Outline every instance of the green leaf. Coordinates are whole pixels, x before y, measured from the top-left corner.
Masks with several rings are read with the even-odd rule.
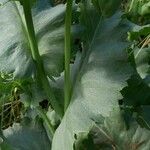
[[[143,6],[142,6],[140,11],[139,14],[143,16],[146,15],[150,15],[150,2],[145,3]]]
[[[31,53],[27,33],[26,26],[22,9],[22,6],[17,2],[9,2],[0,8],[0,18],[1,22],[0,27],[0,71],[8,73],[13,73],[13,77],[30,77],[35,75],[36,69],[33,61],[31,57]],[[64,42],[64,21],[65,5],[59,5],[55,7],[51,7],[45,8],[44,6],[44,10],[38,9],[33,8],[33,17],[36,34],[38,44],[41,57],[42,57],[47,75],[52,76],[59,76],[63,69],[64,56],[63,52]],[[73,33],[77,33],[76,27],[73,28]],[[40,5],[42,3],[36,3]]]
[[[89,133],[83,132],[81,134],[80,132],[77,136],[75,133],[74,137],[75,135],[74,149],[75,150],[86,150],[84,149],[88,150],[92,150],[90,149],[95,150],[95,146],[91,135],[90,136],[90,131]]]
[[[33,123],[28,120],[27,119],[27,123],[23,125],[17,124],[15,124],[7,129],[3,131],[5,138],[6,136],[6,141],[12,148],[9,150],[29,150],[33,149],[40,150],[49,150],[51,149],[51,145],[49,140],[46,134],[46,132],[41,123]],[[6,149],[1,149],[4,150]]]
[[[144,26],[140,26],[134,25],[133,32],[132,30],[129,34],[130,40],[134,40],[136,45],[140,42],[138,42],[139,39],[142,46],[139,46],[141,44],[138,44],[139,45],[137,46],[133,46],[132,49],[134,60],[134,61],[136,72],[127,82],[128,84],[121,92],[124,98],[124,103],[123,103],[127,113],[128,113],[128,111],[132,112],[131,114],[132,118],[133,116],[142,128],[144,127],[148,129],[150,129],[150,121],[147,116],[149,112],[147,111],[149,107],[150,101],[150,84],[149,80],[150,74],[150,68],[149,64],[150,58],[150,48],[148,43],[149,39],[150,28],[149,25]],[[145,39],[142,41],[142,43],[140,38],[141,38]]]
[[[141,47],[135,46],[133,49],[133,53],[135,58],[135,62],[137,71],[141,77],[143,79],[150,75],[150,68],[149,64],[150,60],[150,48],[149,44],[150,36],[150,25],[140,26],[134,25],[133,30],[127,35],[129,35],[128,38],[133,41],[133,40],[138,41],[139,38],[140,40],[140,37],[144,37],[144,40],[140,43],[142,43],[142,46]]]
[[[138,117],[142,120],[143,124],[143,128],[144,127],[150,130],[150,106],[148,105],[146,106],[142,106],[141,108],[141,112],[139,112]]]
[[[150,14],[149,16],[150,12],[149,5],[150,5],[149,0],[131,0],[129,11],[128,10],[129,17],[132,21],[140,24],[149,24]]]
[[[133,28],[131,32],[128,33],[128,36],[129,40],[136,40],[141,36],[148,36],[150,33],[150,24],[144,26],[140,26],[133,24]]]
[[[73,135],[83,132],[88,132],[93,125],[93,119],[96,119],[98,115],[102,116],[100,119],[110,116],[110,111],[117,111],[116,120],[120,113],[120,109],[118,104],[118,100],[122,98],[120,91],[126,84],[125,80],[126,81],[132,73],[132,69],[127,61],[127,55],[125,49],[130,44],[126,40],[126,33],[129,29],[129,27],[125,20],[121,20],[121,14],[117,13],[112,17],[108,19],[104,19],[99,18],[99,23],[97,24],[89,45],[88,49],[84,49],[86,52],[86,56],[83,60],[83,64],[79,72],[75,87],[73,93],[72,100],[59,127],[56,131],[53,139],[52,148],[54,150],[73,150],[73,144],[75,140]],[[92,18],[91,15],[87,17]]]
[[[55,111],[49,108],[46,114],[48,118],[51,122],[51,124],[55,127],[57,127],[60,122],[59,116],[57,115]]]
[[[125,110],[127,106],[128,107],[133,108],[129,110],[132,111],[133,115],[133,117],[135,117],[137,122],[138,122],[141,127],[146,127],[144,128],[150,129],[150,121],[147,116],[149,112],[148,110],[150,102],[150,83],[149,79],[150,75],[150,68],[149,64],[150,58],[150,54],[149,39],[150,29],[149,25],[143,26],[139,26],[135,25],[132,32],[129,33],[130,40],[132,40],[136,41],[135,44],[136,44],[139,39],[144,37],[144,39],[142,43],[142,46],[136,46],[132,48],[132,50],[134,58],[135,65],[137,73],[138,74],[133,75],[127,82],[128,82],[128,86],[125,87],[121,92],[124,98],[124,100]]]
[[[142,79],[147,78],[145,77],[150,76],[150,64],[149,66],[150,58],[150,47],[146,48],[139,48],[135,49],[134,56],[135,54],[135,60],[137,68],[137,72],[138,72]]]
[[[74,137],[77,139],[74,144],[77,147],[84,145],[81,150],[82,150],[87,146],[88,146],[87,149],[91,146],[92,146],[90,150],[114,150],[112,149],[120,150],[124,150],[128,149],[131,150],[135,149],[142,150],[148,150],[150,145],[150,139],[149,141],[150,135],[150,131],[145,130],[147,129],[140,128],[133,120],[132,122],[129,129],[126,129],[126,126],[122,117],[118,113],[112,112],[110,116],[105,118],[104,117],[103,123],[101,118],[99,123],[98,119],[88,133],[84,132],[77,135]],[[77,149],[76,149],[74,150],[79,150]]]
[[[116,113],[112,112],[110,116],[110,117],[105,118],[103,124],[100,122],[96,122],[97,126],[97,135],[96,139],[100,145],[99,144],[100,149],[103,144],[106,147],[102,149],[105,150],[105,148],[111,149],[121,150],[125,150],[127,149],[131,150],[134,149],[143,150],[148,150],[150,146],[150,139],[149,141],[150,135],[150,131],[147,130],[138,126],[134,121],[131,122],[130,127],[127,131],[126,126],[122,117]]]
[[[140,76],[136,75],[132,75],[130,79],[128,79],[127,84],[128,82],[128,86],[124,88],[123,89],[121,92],[124,98],[125,98],[124,103],[125,105],[130,106],[134,106],[149,105],[150,103],[150,88],[145,81],[141,79]]]
[[[43,90],[38,83],[34,82],[30,84],[27,84],[27,86],[25,86],[23,90],[24,90],[23,93],[20,94],[20,99],[22,103],[23,101],[23,103],[26,107],[30,106],[30,107],[34,108],[40,105],[39,104],[39,103],[44,100],[47,99],[46,95]]]

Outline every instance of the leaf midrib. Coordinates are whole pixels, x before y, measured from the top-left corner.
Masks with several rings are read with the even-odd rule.
[[[73,84],[72,89],[71,97],[72,99],[73,92],[77,84],[77,82],[80,78],[82,73],[82,71],[85,65],[86,65],[90,55],[92,48],[92,47],[94,43],[95,37],[96,39],[96,34],[99,28],[99,26],[100,26],[103,19],[103,17],[101,16],[97,25],[95,31],[93,35],[93,39],[92,37],[90,44],[88,45],[90,45],[86,54],[86,56],[82,55],[81,61],[79,67],[79,69],[77,75],[75,79],[74,86]]]

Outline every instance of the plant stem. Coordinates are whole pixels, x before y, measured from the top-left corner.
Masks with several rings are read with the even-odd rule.
[[[130,5],[128,13],[129,11],[130,13],[135,3],[135,0],[132,0]]]
[[[49,100],[53,107],[56,112],[61,117],[63,116],[63,112],[62,109],[59,104],[56,100],[56,99],[49,84],[49,82],[46,74],[44,68],[43,62],[39,53],[38,45],[36,39],[34,28],[32,16],[31,11],[30,0],[24,0],[22,1],[25,17],[25,18],[27,29],[28,38],[31,50],[32,57],[35,63],[37,70],[37,76],[42,85],[43,88],[48,97]]]
[[[39,106],[37,109],[39,115],[44,121],[47,126],[49,131],[50,131],[51,135],[53,136],[55,131],[50,121],[47,116]]]
[[[71,28],[72,12],[72,5],[73,1],[71,0],[67,0],[66,16],[65,17],[65,76],[64,81],[65,79],[64,96],[65,94],[64,103],[64,112],[65,112],[70,102],[71,94],[71,84],[70,69],[70,63],[71,47]]]

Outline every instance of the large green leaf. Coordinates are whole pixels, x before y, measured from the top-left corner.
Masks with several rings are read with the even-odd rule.
[[[34,76],[36,69],[33,61],[31,57],[30,47],[29,45],[26,27],[24,16],[21,5],[17,2],[9,2],[4,5],[0,7],[0,45],[0,71],[8,73],[12,73],[16,77],[29,77]],[[40,5],[42,1],[36,3],[33,10],[33,19],[38,43],[40,54],[43,59],[45,68],[47,75],[52,76],[59,76],[63,69],[64,53],[63,55],[64,39],[64,21],[65,5],[59,5],[55,7],[44,7],[43,11]],[[76,32],[75,27],[73,30],[74,34]],[[0,0],[1,3],[4,0]]]
[[[126,84],[126,81],[132,73],[132,69],[127,61],[127,55],[125,49],[130,44],[126,40],[126,33],[129,29],[129,27],[125,20],[121,20],[121,14],[117,13],[112,17],[104,20],[99,18],[99,23],[95,25],[97,26],[93,34],[91,42],[87,50],[87,54],[83,61],[83,65],[78,75],[78,79],[75,86],[71,102],[59,127],[56,131],[53,139],[52,148],[54,150],[73,150],[73,144],[75,140],[74,135],[82,132],[88,132],[93,125],[93,118],[95,121],[98,115],[102,116],[99,119],[105,120],[103,118],[107,117],[111,118],[110,114],[114,111],[117,112],[114,118],[117,120],[121,116],[120,109],[118,104],[118,100],[122,98],[120,91]],[[112,126],[113,129],[117,127]]]
[[[0,145],[0,148],[3,150],[5,150],[4,143],[8,148],[8,146],[11,148],[7,150],[30,150],[34,149],[39,150],[49,150],[51,149],[51,145],[49,140],[48,138],[45,130],[41,124],[42,123],[28,123],[31,121],[27,120],[28,124],[26,123],[25,125],[15,124],[7,129],[3,131],[5,138],[3,138],[5,143],[2,142]],[[6,144],[7,142],[7,146]]]

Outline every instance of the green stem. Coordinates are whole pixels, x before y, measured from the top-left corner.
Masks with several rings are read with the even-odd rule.
[[[70,63],[71,47],[71,28],[72,12],[72,5],[73,1],[71,0],[67,0],[66,16],[65,17],[65,79],[64,77],[65,82],[64,93],[65,97],[64,100],[65,98],[64,103],[64,110],[65,112],[70,102],[71,94],[71,84],[70,69]]]
[[[50,121],[46,115],[40,107],[38,107],[37,110],[39,115],[43,120],[48,128],[48,129],[53,137],[55,130],[52,125]]]
[[[132,8],[134,7],[135,1],[136,0],[132,0],[130,6],[129,11],[127,12],[131,12]]]
[[[57,102],[55,97],[49,84],[49,82],[45,72],[43,63],[41,57],[39,53],[38,45],[36,39],[34,28],[32,16],[31,11],[30,0],[23,0],[22,2],[25,16],[26,26],[27,26],[28,38],[31,50],[32,56],[36,66],[37,70],[37,76],[42,85],[42,86],[50,101],[54,109],[58,114],[61,118],[63,116],[63,112],[58,102]]]

